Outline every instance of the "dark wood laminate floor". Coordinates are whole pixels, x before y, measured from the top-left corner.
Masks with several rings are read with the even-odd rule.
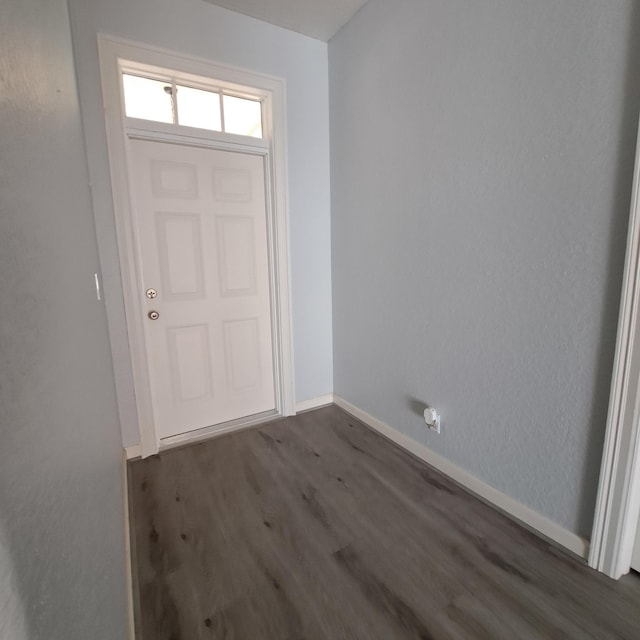
[[[337,408],[329,407],[129,464],[137,635],[138,640],[230,640],[575,639],[640,639],[640,578],[632,575],[616,583],[595,572],[515,524]]]

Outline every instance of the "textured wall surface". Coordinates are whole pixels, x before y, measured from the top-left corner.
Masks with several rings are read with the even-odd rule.
[[[104,306],[96,298],[92,275],[97,269],[97,252],[74,73],[67,8],[64,0],[1,0],[0,7],[0,328],[0,635],[3,640],[123,640],[126,636],[126,613],[121,448]]]
[[[334,365],[335,393],[427,445],[483,480],[576,533],[589,537],[593,518],[613,358],[631,187],[639,101],[639,5],[628,0],[486,0],[371,0],[329,44],[331,143]],[[443,434],[428,437],[420,413],[424,402],[435,405],[443,415]]]
[[[291,265],[296,399],[301,401],[332,392],[333,386],[332,369],[328,79],[327,44],[197,0],[70,0],[80,88],[80,95],[86,134],[101,262],[105,281],[111,339],[116,351],[115,366],[120,398],[126,398],[120,409],[125,447],[138,442],[132,381],[126,344],[126,329],[118,262],[97,53],[97,33],[101,32],[218,62],[280,77],[286,80]]]

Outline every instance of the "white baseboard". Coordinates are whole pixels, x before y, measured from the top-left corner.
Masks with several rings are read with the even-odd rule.
[[[215,436],[246,428],[273,418],[264,416],[254,421],[245,422],[238,426],[232,425],[228,428],[219,429],[220,427],[199,430],[174,437],[165,439],[161,443],[160,448],[165,449],[171,446],[181,445],[190,442],[195,442]],[[296,413],[310,410],[333,404],[334,400],[333,393],[321,396],[296,403],[295,408]],[[139,443],[125,448],[125,451],[127,460],[142,457],[142,451]]]
[[[580,557],[586,559],[588,555],[588,541],[514,499],[497,490],[418,442],[338,396],[334,396],[334,403],[338,406],[401,447],[423,460],[490,504],[517,520]]]
[[[127,603],[127,619],[129,640],[135,640],[134,605],[132,564],[131,549],[131,538],[128,497],[129,493],[128,486],[127,462],[128,458],[125,451],[123,458],[123,487],[125,543],[125,559],[126,581]]]
[[[129,460],[140,457],[142,457],[142,453],[141,446],[138,444],[124,448],[126,459]]]
[[[322,396],[321,396],[296,403],[296,413],[297,413],[314,409],[329,405],[334,403],[334,394],[327,394]]]

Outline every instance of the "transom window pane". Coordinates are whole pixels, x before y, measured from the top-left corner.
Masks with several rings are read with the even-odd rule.
[[[225,130],[228,133],[262,138],[261,104],[259,101],[236,97],[235,96],[223,95],[223,102]]]
[[[175,85],[170,81],[160,81],[123,72],[123,81],[125,112],[127,117],[198,128],[238,135],[262,138],[262,103],[258,100],[222,94],[222,107],[220,103],[221,91],[200,89],[179,84]],[[203,78],[203,85],[207,81]]]
[[[125,102],[126,117],[138,118],[167,123],[174,123],[171,89],[171,84],[169,83],[127,74],[123,74],[123,79]]]
[[[186,126],[195,127],[217,131],[221,131],[220,97],[218,93],[184,86],[178,84],[177,89],[178,124]]]

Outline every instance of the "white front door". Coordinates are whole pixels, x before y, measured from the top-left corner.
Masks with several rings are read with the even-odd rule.
[[[156,433],[160,439],[275,409],[270,285],[264,156],[148,140],[130,139],[130,184],[136,239],[142,275],[140,298],[145,317],[145,341]]]

